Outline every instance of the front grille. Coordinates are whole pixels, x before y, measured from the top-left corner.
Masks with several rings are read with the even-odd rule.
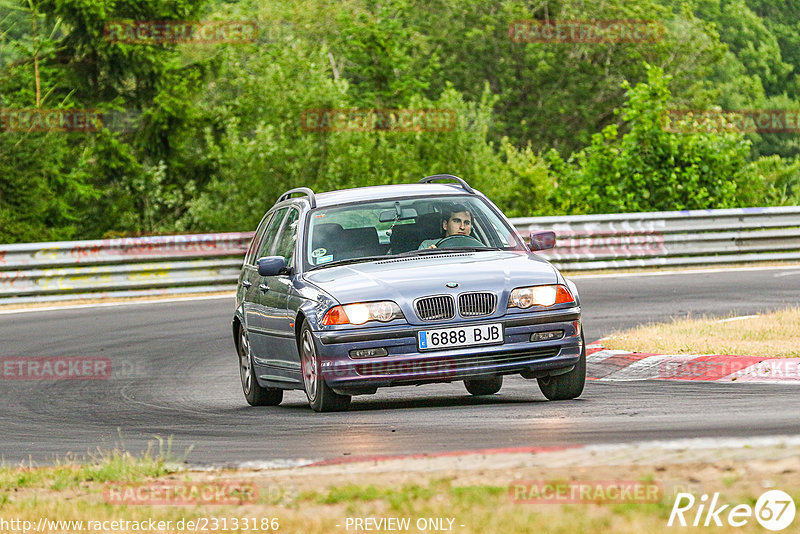
[[[418,316],[421,320],[428,321],[452,319],[455,315],[455,310],[454,301],[452,297],[448,295],[435,296],[422,298],[415,302],[415,309]]]
[[[466,293],[459,295],[458,301],[459,311],[462,317],[478,317],[491,315],[495,311],[497,303],[497,297],[494,293],[488,292],[476,292],[474,293]]]

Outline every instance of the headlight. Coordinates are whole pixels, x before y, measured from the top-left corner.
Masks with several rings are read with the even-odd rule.
[[[359,325],[371,321],[388,322],[395,319],[403,319],[404,317],[398,305],[392,301],[378,301],[380,302],[357,303],[352,304],[335,306],[328,311],[323,318],[322,325],[330,325],[353,324]]]
[[[514,307],[524,309],[534,306],[542,306],[547,307],[558,304],[575,302],[574,298],[568,288],[562,285],[546,285],[542,286],[533,286],[514,289],[511,293],[508,306],[510,308]]]

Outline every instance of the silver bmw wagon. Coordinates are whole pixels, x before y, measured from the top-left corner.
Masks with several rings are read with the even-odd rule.
[[[527,244],[498,208],[484,195],[454,175],[434,175],[413,184],[367,187],[316,194],[308,188],[293,189],[282,195],[262,219],[248,248],[239,279],[232,327],[244,396],[250,405],[279,405],[285,389],[303,389],[313,411],[347,410],[354,395],[374,394],[379,387],[462,381],[472,395],[492,395],[501,390],[504,375],[517,374],[535,381],[549,400],[573,399],[583,393],[586,360],[577,287],[535,251],[554,247],[556,234],[549,231],[533,232]]]

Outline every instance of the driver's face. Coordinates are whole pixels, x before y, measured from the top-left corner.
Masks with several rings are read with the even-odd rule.
[[[471,215],[465,211],[453,213],[448,220],[443,222],[443,228],[446,232],[446,236],[459,235],[469,235],[471,231]]]

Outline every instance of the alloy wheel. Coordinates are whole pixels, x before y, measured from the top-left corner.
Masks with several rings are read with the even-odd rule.
[[[246,396],[251,393],[253,376],[250,356],[250,346],[244,329],[242,329],[241,333],[239,353],[240,355],[240,374],[243,390]]]
[[[303,334],[302,339],[302,372],[305,389],[309,398],[312,402],[316,399],[317,391],[317,384],[318,378],[317,373],[318,367],[317,362],[317,358],[312,336],[310,331],[306,330]]]

